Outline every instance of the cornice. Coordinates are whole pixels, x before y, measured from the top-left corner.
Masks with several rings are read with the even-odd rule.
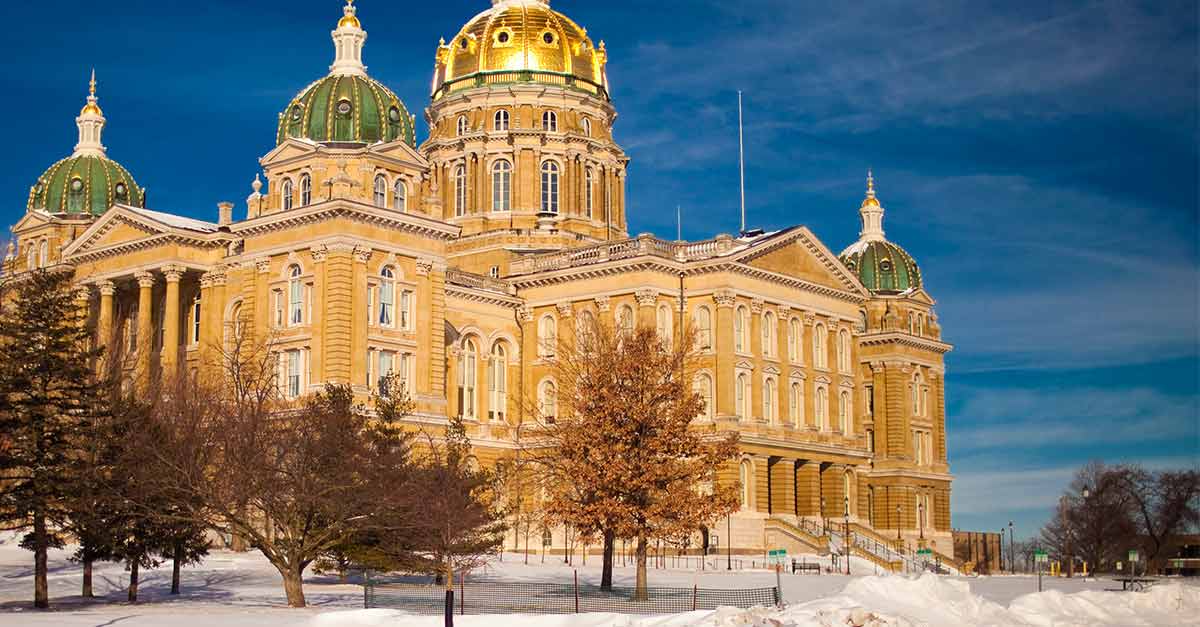
[[[884,470],[876,469],[870,472],[870,476],[876,478],[908,478],[952,482],[954,479],[954,475],[947,473],[939,473],[927,471],[900,469],[888,469]]]
[[[365,223],[376,224],[400,231],[416,234],[432,239],[447,241],[456,238],[461,231],[459,227],[417,214],[382,210],[371,205],[348,199],[333,199],[298,209],[272,213],[231,225],[231,231],[240,236],[254,236],[344,217]]]
[[[518,310],[525,304],[524,300],[516,297],[502,295],[496,292],[449,284],[445,284],[445,294],[447,298],[460,298],[467,301],[502,307],[513,310]]]
[[[939,354],[945,354],[954,349],[952,345],[941,341],[899,332],[887,332],[883,333],[873,333],[863,334],[858,336],[860,346],[879,346],[894,345],[923,350]]]

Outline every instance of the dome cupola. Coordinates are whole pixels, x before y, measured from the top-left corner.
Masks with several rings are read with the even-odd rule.
[[[343,15],[332,35],[335,46],[335,58],[328,75],[313,83],[300,92],[280,115],[277,133],[277,145],[293,137],[328,144],[373,144],[402,140],[415,147],[415,119],[394,92],[367,75],[366,68],[362,61],[362,52],[367,36],[361,25],[352,0],[347,0]]]
[[[564,15],[551,9],[548,0],[492,0],[493,6],[469,21],[449,43],[442,41],[437,53],[433,92],[434,101],[457,90],[480,86],[526,82],[552,84],[585,91],[609,100],[606,72],[607,53],[603,41],[596,47],[584,29]]]
[[[858,276],[863,285],[875,295],[897,295],[910,293],[922,288],[921,272],[914,258],[900,246],[885,239],[883,224],[884,209],[876,196],[873,174],[869,172],[867,194],[860,208],[863,227],[858,241],[840,254],[838,259]]]
[[[98,104],[95,74],[93,70],[87,101],[76,121],[80,136],[73,154],[51,166],[30,189],[27,210],[39,210],[54,214],[84,215],[99,216],[116,204],[144,207],[144,190],[138,186],[129,172],[118,163],[108,158],[101,140],[106,121]]]

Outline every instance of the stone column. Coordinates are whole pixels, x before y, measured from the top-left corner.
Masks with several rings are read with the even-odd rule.
[[[309,384],[319,384],[324,381],[324,345],[326,286],[326,267],[327,251],[324,245],[318,245],[310,251],[313,262],[313,279],[310,327],[311,331],[311,338],[309,362],[311,380]]]
[[[112,351],[111,343],[116,336],[114,332],[114,296],[116,292],[116,284],[110,280],[104,280],[97,283],[100,296],[97,327],[97,340],[100,346],[104,347],[106,351]]]
[[[415,325],[419,353],[430,350],[433,330],[430,307],[432,302],[432,294],[430,276],[434,261],[427,259],[421,259],[416,262],[416,274],[418,278],[418,284],[416,292],[416,301],[414,305]],[[415,372],[413,374],[417,394],[429,394],[432,388],[432,376],[431,359],[414,359]]]
[[[352,310],[350,324],[352,338],[350,360],[351,367],[350,378],[351,385],[365,385],[367,372],[367,351],[368,317],[366,292],[367,288],[367,265],[372,255],[371,248],[355,248],[352,276],[351,292]]]
[[[137,326],[137,356],[136,360],[137,378],[145,383],[149,383],[151,368],[151,357],[154,343],[152,310],[153,306],[153,289],[155,282],[155,276],[149,272],[141,271],[134,274],[139,286],[139,304]]]
[[[167,377],[177,375],[180,340],[180,285],[184,272],[183,266],[170,265],[163,268],[163,273],[166,280],[166,296],[163,319],[164,329],[161,359],[163,375]]]
[[[786,458],[771,458],[769,470],[771,480],[770,484],[771,514],[778,516],[783,516],[791,519],[795,519],[796,503],[796,485],[795,460]]]
[[[714,295],[717,311],[713,333],[716,358],[715,403],[716,407],[715,416],[724,416],[728,417],[736,415],[735,394],[733,319],[736,296],[731,290],[719,290]]]
[[[750,412],[745,418],[749,420],[767,420],[767,416],[763,415],[763,400],[765,393],[763,374],[763,354],[762,333],[764,302],[760,299],[753,299],[751,303],[750,329],[749,333],[750,345],[747,350],[753,355],[753,361],[756,365],[755,371],[751,375],[751,395],[749,400]]]
[[[795,468],[796,496],[796,515],[802,517],[818,517],[820,513],[819,508],[820,488],[819,484],[820,478],[820,463],[806,460],[800,462]]]
[[[221,265],[203,275],[201,279],[201,309],[202,315],[200,345],[201,362],[206,366],[216,366],[216,362],[220,357],[225,345],[225,334],[226,330],[224,318],[225,290],[227,284],[226,269]]]

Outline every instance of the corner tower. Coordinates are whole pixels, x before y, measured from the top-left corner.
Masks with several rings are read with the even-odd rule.
[[[868,506],[873,527],[887,536],[901,537],[918,546],[952,554],[950,511],[951,482],[946,446],[945,355],[952,347],[944,342],[934,309],[935,302],[926,292],[919,267],[911,254],[885,237],[883,226],[884,208],[876,194],[874,176],[868,172],[866,196],[860,207],[862,226],[859,240],[839,255],[843,264],[856,275],[871,294],[862,311],[858,338],[859,378],[863,383],[867,410],[864,423],[874,461],[868,481]]]
[[[624,194],[627,157],[613,139],[612,129],[617,116],[610,100],[604,43],[594,44],[586,30],[564,15],[551,9],[548,0],[492,0],[492,7],[469,21],[449,42],[443,40],[437,51],[430,106],[426,111],[432,134],[422,147],[440,191],[445,220],[463,227],[460,265],[481,270],[499,260],[502,273],[508,264],[492,254],[487,261],[469,259],[477,247],[472,243],[486,240],[489,251],[500,247],[511,252],[551,250],[627,236]]]

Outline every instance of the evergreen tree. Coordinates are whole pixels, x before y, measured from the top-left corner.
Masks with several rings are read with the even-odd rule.
[[[100,405],[94,367],[103,350],[92,343],[93,333],[69,273],[39,270],[7,280],[0,298],[0,431],[5,439],[0,452],[0,518],[8,529],[29,530],[22,543],[34,553],[35,608],[48,608],[47,550],[62,543],[58,534],[70,520],[69,502],[79,488],[78,473],[83,446]]]

